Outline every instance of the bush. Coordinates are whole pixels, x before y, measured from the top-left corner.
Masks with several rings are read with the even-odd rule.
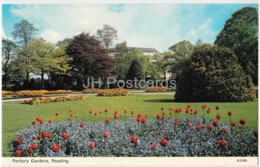
[[[166,92],[167,90],[167,88],[165,87],[146,87],[145,90],[145,92]]]
[[[108,97],[115,96],[127,96],[128,94],[128,90],[126,89],[117,88],[115,89],[101,89],[96,93],[98,93],[97,96],[110,96]]]
[[[202,101],[235,102],[250,101],[255,99],[255,95],[254,86],[252,80],[250,76],[244,74],[242,68],[237,62],[236,56],[234,54],[230,49],[214,46],[207,44],[201,46],[196,48],[195,49],[190,59],[186,63],[185,67],[182,74],[179,79],[177,86],[175,97],[176,101]]]
[[[106,119],[105,122],[96,123],[92,123],[88,121],[81,121],[77,118],[64,122],[55,122],[49,121],[45,123],[41,118],[35,118],[39,123],[34,120],[30,128],[20,131],[17,135],[17,139],[13,143],[13,147],[14,155],[19,156],[51,157],[58,156],[88,156],[107,157],[118,156],[127,157],[178,156],[258,156],[257,132],[246,128],[244,124],[246,121],[242,119],[240,121],[244,126],[240,129],[222,123],[221,120],[216,121],[206,120],[200,118],[196,116],[191,118],[187,117],[183,117],[178,119],[170,118],[166,119],[162,115],[156,116],[158,119],[145,120],[147,119],[138,114],[137,118],[130,117],[126,122],[119,120],[111,120]],[[55,114],[59,117],[59,112]],[[179,112],[176,117],[180,117]]]
[[[84,89],[83,93],[93,94],[94,93],[99,93],[97,92],[101,89],[91,88],[87,88],[89,89]]]
[[[83,100],[84,98],[84,96],[82,95],[79,95],[75,96],[64,96],[49,98],[51,97],[39,98],[34,98],[29,100],[25,100],[20,103],[24,104],[29,104],[33,105],[38,104],[46,103],[59,102],[68,101]]]
[[[46,94],[65,94],[74,93],[70,90],[55,90],[53,91],[48,91],[44,93]]]
[[[2,97],[5,97],[7,95],[12,95],[14,93],[11,91],[2,91]]]

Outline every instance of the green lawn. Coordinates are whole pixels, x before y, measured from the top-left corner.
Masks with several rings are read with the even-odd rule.
[[[107,116],[112,118],[114,109],[119,110],[120,115],[124,115],[122,111],[125,109],[129,110],[133,110],[137,113],[149,114],[148,118],[155,118],[156,113],[161,113],[160,109],[163,105],[167,110],[170,106],[174,108],[180,107],[185,108],[188,103],[179,103],[173,102],[173,95],[160,95],[132,95],[125,97],[98,97],[90,96],[89,99],[78,101],[61,102],[57,103],[34,105],[30,105],[20,104],[20,102],[6,102],[2,103],[2,126],[3,144],[2,142],[3,150],[3,156],[10,156],[10,142],[15,139],[16,132],[27,127],[31,126],[31,122],[37,117],[41,117],[46,121],[50,119],[58,121],[65,120],[69,117],[69,109],[71,108],[74,114],[78,114],[81,119],[89,119],[89,109],[96,111],[104,110],[106,108],[110,109]],[[238,123],[241,116],[247,120],[246,126],[252,128],[257,128],[258,110],[258,105],[257,100],[253,102],[239,103],[205,103],[212,109],[210,115],[211,118],[215,118],[216,112],[215,105],[220,105],[220,112],[223,116],[222,121],[228,122],[229,118],[227,114],[227,110],[232,110],[233,114],[232,119]],[[204,103],[189,103],[193,109],[199,109],[199,115],[202,115],[201,105]],[[106,116],[103,111],[103,115],[96,116],[92,115],[92,121],[103,121]],[[60,116],[56,119],[55,115],[56,110],[60,112]],[[126,114],[130,116],[130,113]]]

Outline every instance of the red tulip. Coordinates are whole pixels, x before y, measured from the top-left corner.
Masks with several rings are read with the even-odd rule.
[[[178,121],[176,119],[174,122],[174,125],[178,125]]]
[[[162,112],[164,109],[164,107],[161,107]]]
[[[71,112],[70,117],[71,117],[75,114],[73,114]]]
[[[125,115],[127,112],[126,108],[124,111]]]
[[[207,125],[203,124],[202,123],[201,128],[205,128],[206,126]]]
[[[198,114],[198,110],[194,110],[194,114]]]
[[[241,117],[240,122],[243,126],[246,122],[246,120],[242,118]]]
[[[227,141],[225,140],[219,140],[219,143],[220,147],[225,147],[227,145]]]
[[[204,110],[206,108],[206,104],[203,104],[202,107]]]
[[[166,113],[164,112],[162,112],[163,117]]]
[[[47,122],[51,124],[52,122],[52,120],[47,120],[49,121]]]
[[[134,111],[131,111],[132,116],[134,113]]]
[[[119,117],[116,113],[114,116],[114,119],[118,119]]]
[[[60,148],[60,145],[58,144],[53,144],[52,149],[54,152],[59,152]]]
[[[83,126],[84,128],[84,123],[82,121],[80,124],[81,129]]]
[[[243,127],[243,125],[239,125],[239,129],[242,129]]]
[[[138,141],[138,137],[134,135],[132,136],[131,137],[131,142],[133,143],[137,143]]]
[[[146,118],[141,118],[141,123],[146,123]]]
[[[15,155],[17,157],[21,157],[22,155],[22,150],[16,150]]]
[[[68,118],[68,121],[72,120],[70,119],[72,118]]]
[[[69,111],[71,114],[72,110],[72,109],[70,109]]]
[[[105,123],[107,124],[111,122],[110,121],[109,119],[105,119]]]
[[[191,105],[189,104],[188,103],[187,108],[190,108]]]
[[[108,109],[105,109],[106,114],[108,111]]]
[[[208,108],[206,112],[207,112],[208,115],[210,112],[210,108]]]
[[[33,143],[31,146],[32,149],[35,150],[38,148],[38,144],[37,143]]]
[[[140,118],[142,116],[139,112],[139,114],[137,114],[137,117]]]
[[[232,115],[232,111],[228,111],[228,115],[231,116]]]
[[[89,110],[89,114],[92,114],[93,111],[91,110]]]
[[[214,109],[219,110],[219,106],[218,105],[214,107],[216,108]]]
[[[160,135],[160,131],[158,130],[156,131],[155,132],[156,135]]]
[[[139,117],[137,117],[136,120],[138,123],[141,122],[141,118]]]
[[[55,115],[58,116],[59,114],[59,112],[56,112]]]
[[[40,134],[38,135],[37,136],[38,141],[39,140],[42,139],[42,135]]]
[[[63,138],[66,139],[69,137],[69,133],[65,132],[63,132],[62,135]]]
[[[235,126],[237,124],[234,122],[230,122],[230,124],[231,126]]]
[[[36,125],[36,121],[32,121],[32,125]]]
[[[31,153],[33,152],[33,149],[30,147],[28,147],[27,150],[30,154]]]
[[[151,149],[156,149],[157,147],[158,146],[154,143],[152,144],[151,145]]]
[[[160,117],[160,114],[157,114],[156,117],[158,119],[160,119],[161,115]]]
[[[189,108],[186,108],[185,110],[188,115],[189,112]]]
[[[216,120],[214,120],[212,121],[214,126],[218,126],[218,121]]]
[[[148,116],[148,114],[145,114],[146,119]]]
[[[168,143],[168,140],[164,138],[160,140],[160,144],[164,147],[166,147]]]
[[[23,141],[24,140],[20,137],[16,139],[16,142],[19,144],[21,144]]]
[[[89,147],[90,149],[94,149],[95,147],[95,142],[90,142]]]
[[[201,126],[200,125],[196,125],[195,128],[196,130],[200,130]]]
[[[97,116],[97,113],[95,111],[94,115]]]
[[[191,127],[192,127],[192,123],[189,123],[188,126]]]
[[[39,120],[39,121],[41,125],[44,121],[42,119]]]
[[[222,117],[221,114],[217,114],[216,117],[218,119],[220,119]]]
[[[42,131],[42,136],[44,137],[48,137],[48,132],[44,131],[43,133]]]
[[[213,126],[211,125],[209,125],[208,128],[209,131],[213,130]]]
[[[105,138],[108,138],[109,134],[109,132],[105,131],[103,134],[104,139]]]
[[[221,128],[222,132],[226,133],[227,132],[227,128],[222,128],[222,130]]]

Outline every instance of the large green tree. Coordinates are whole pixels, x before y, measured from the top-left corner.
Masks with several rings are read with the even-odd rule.
[[[134,83],[133,81],[136,80],[141,81],[139,80],[143,80],[145,79],[144,76],[145,76],[144,73],[142,66],[138,60],[137,59],[133,59],[135,60],[132,60],[132,62],[129,68],[126,78],[127,81],[132,81]],[[139,85],[135,85],[134,86],[134,88],[138,88],[139,87],[138,86]]]
[[[254,84],[258,84],[258,13],[256,9],[252,7],[245,7],[232,14],[231,18],[227,20],[223,29],[218,35],[215,42],[216,45],[226,47],[232,49],[238,58],[238,62],[243,68],[243,70],[253,78]]]
[[[23,64],[24,61],[21,61],[21,63],[18,67],[22,70],[29,71],[33,73],[41,76],[41,89],[44,89],[44,77],[45,73],[47,75],[51,73],[59,74],[63,74],[67,72],[70,68],[68,65],[68,61],[71,59],[66,55],[65,51],[59,48],[54,48],[56,47],[52,44],[42,39],[35,39],[35,40],[27,45],[24,49],[28,56],[29,54],[28,61],[30,63],[28,67],[27,64]],[[22,57],[22,59],[24,58],[28,58],[26,57]]]
[[[192,54],[194,47],[189,41],[185,40],[183,40],[171,46],[169,49],[171,53],[166,56],[165,59],[169,59],[172,61],[171,66],[171,72],[173,77],[178,78],[181,74],[183,70],[185,67],[185,63],[187,59],[189,59]]]
[[[3,77],[2,79],[5,90],[7,87],[7,83],[10,79],[10,71],[11,63],[16,57],[17,48],[16,44],[12,41],[8,39],[2,39],[2,67]]]
[[[251,77],[247,75],[243,72],[242,68],[237,62],[237,58],[234,54],[233,51],[228,48],[213,46],[208,44],[204,44],[201,46],[195,48],[193,53],[190,59],[186,62],[185,67],[182,74],[179,79],[177,83],[177,88],[175,98],[178,101],[210,101],[227,102],[229,101],[234,102],[247,101],[254,100],[255,96],[255,92],[253,83]]]
[[[98,37],[103,43],[106,49],[107,49],[113,44],[113,40],[117,39],[118,35],[117,34],[117,30],[113,27],[109,25],[105,24],[102,29],[98,29],[97,32]]]
[[[109,56],[108,55],[107,51],[102,45],[100,40],[99,40],[94,36],[92,36],[87,33],[81,33],[73,38],[68,47],[66,51],[69,56],[74,59],[72,60],[70,64],[72,68],[71,72],[71,76],[79,83],[77,84],[84,85],[87,81],[87,77],[92,77],[96,78],[100,77],[103,79],[113,74],[113,69],[114,63],[113,59]]]
[[[21,20],[20,22],[15,24],[14,27],[12,34],[14,38],[17,42],[17,46],[21,47],[20,48],[19,55],[19,59],[22,64],[26,66],[25,67],[24,69],[29,69],[25,71],[25,88],[29,89],[29,82],[31,69],[30,66],[30,56],[28,53],[28,51],[25,51],[25,47],[31,42],[34,40],[36,33],[38,30],[34,27],[33,23],[31,23],[26,20]],[[21,62],[22,61],[24,62]]]

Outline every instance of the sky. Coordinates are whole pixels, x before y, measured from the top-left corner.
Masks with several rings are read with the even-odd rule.
[[[118,32],[118,39],[114,41],[114,44],[126,41],[129,47],[145,47],[154,48],[162,52],[167,51],[169,47],[178,42],[183,40],[187,40],[194,44],[199,39],[206,43],[213,43],[217,35],[222,29],[227,19],[236,11],[246,6],[258,8],[258,4],[77,4],[21,4],[17,5],[4,4],[2,7],[2,37],[14,40],[11,34],[15,23],[19,23],[22,19],[26,19],[38,29],[37,36],[43,38],[47,41],[54,43],[65,38],[70,38],[82,32],[87,32],[95,36],[97,29],[102,29],[104,24],[112,25]]]

